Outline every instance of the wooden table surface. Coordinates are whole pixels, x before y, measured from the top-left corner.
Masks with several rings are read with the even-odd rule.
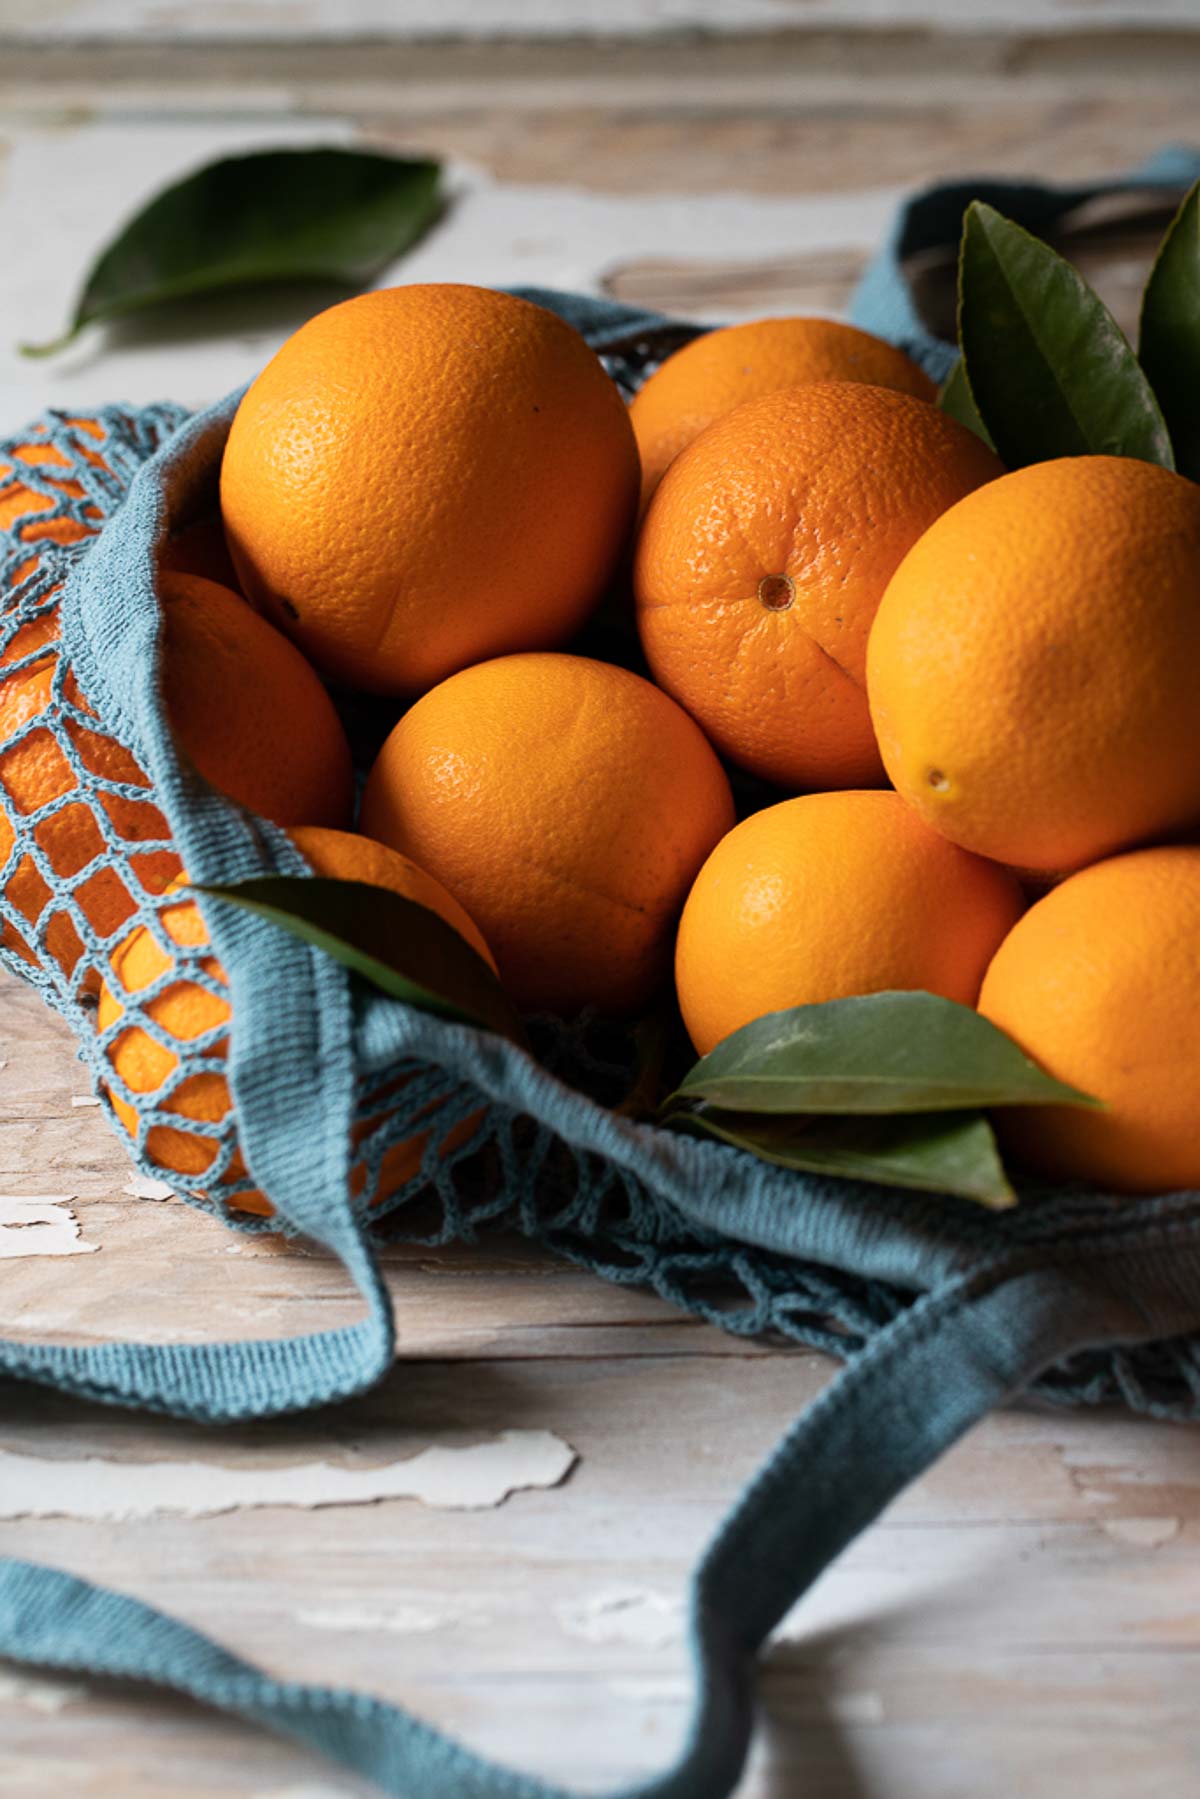
[[[449,156],[454,206],[396,277],[586,286],[711,318],[840,307],[901,190],[968,169],[1076,176],[1108,173],[1196,130],[1197,8],[1187,0],[1148,5],[759,0],[533,4],[510,0],[207,5],[0,0],[0,429],[48,405],[172,397],[200,404],[250,375],[294,323],[256,301],[211,304],[151,326],[92,334],[51,364],[22,362],[11,345],[59,327],[90,250],[150,188],[212,154],[253,144],[365,139]],[[607,1286],[509,1240],[474,1252],[388,1251],[402,1340],[395,1374],[371,1397],[319,1418],[213,1431],[109,1411],[10,1386],[0,1402],[0,1550],[82,1573],[165,1607],[282,1676],[346,1683],[404,1700],[484,1749],[599,1792],[659,1766],[685,1726],[688,1687],[680,1634],[681,1583],[715,1520],[780,1430],[835,1371],[823,1357],[732,1341],[647,1296]],[[1054,1799],[1072,1787],[1096,1799],[1185,1799],[1200,1789],[1200,1432],[1109,1414],[1084,1416],[1023,1409],[992,1419],[908,1494],[827,1573],[772,1644],[762,1677],[763,1730],[740,1799]],[[144,1196],[87,1089],[66,1032],[25,987],[0,977],[0,1330],[32,1338],[91,1343],[134,1334],[160,1341],[311,1330],[355,1315],[342,1273],[304,1248],[232,1235],[179,1202]],[[369,1789],[275,1740],[160,1696],[0,1666],[0,1792],[46,1799],[328,1799]],[[1121,315],[1132,315],[1146,236],[1108,224],[1080,244]]]

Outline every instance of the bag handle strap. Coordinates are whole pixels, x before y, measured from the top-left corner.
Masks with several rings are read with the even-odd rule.
[[[1181,1278],[1180,1255],[1162,1256],[1164,1300],[1148,1297],[1144,1271],[1134,1300],[1125,1298],[1119,1271],[1098,1277],[1086,1247],[1022,1252],[959,1276],[919,1300],[874,1338],[801,1416],[751,1481],[702,1556],[691,1585],[691,1640],[697,1689],[688,1741],[668,1772],[625,1791],[621,1799],[727,1799],[740,1777],[753,1727],[752,1664],[769,1633],[827,1565],[904,1488],[988,1412],[1065,1354],[1104,1341],[1129,1341],[1193,1323],[1200,1308],[1195,1283]],[[407,1799],[571,1799],[566,1790],[488,1763],[401,1708],[348,1690],[278,1682],[177,1620],[126,1596],[50,1569],[16,1560],[0,1563],[0,1655],[66,1670],[150,1681],[302,1742]],[[1107,1252],[1115,1262],[1128,1250],[1122,1241]]]
[[[154,1344],[134,1341],[85,1346],[54,1345],[0,1338],[0,1375],[45,1385],[96,1402],[141,1408],[213,1424],[304,1410],[352,1397],[373,1387],[391,1367],[395,1352],[395,1329],[391,1303],[366,1233],[350,1223],[346,1231],[323,1233],[323,1241],[338,1255],[367,1303],[367,1317],[352,1325],[291,1338],[180,1344]]]
[[[1096,183],[1055,186],[1039,183],[977,179],[937,185],[916,193],[900,208],[881,247],[867,267],[850,301],[849,316],[853,323],[893,343],[917,360],[937,382],[946,379],[958,357],[957,348],[934,335],[923,320],[905,272],[905,261],[925,250],[956,246],[961,233],[963,212],[973,200],[984,200],[1035,233],[1042,232],[1067,213],[1089,201],[1111,194],[1185,188],[1200,175],[1200,153],[1180,145],[1167,148],[1121,179]]]

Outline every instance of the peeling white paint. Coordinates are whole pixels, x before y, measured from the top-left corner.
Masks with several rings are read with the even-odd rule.
[[[437,1509],[480,1509],[499,1505],[515,1491],[558,1486],[577,1460],[576,1451],[550,1431],[508,1429],[490,1441],[462,1448],[432,1447],[402,1461],[364,1468],[345,1468],[319,1461],[280,1467],[241,1467],[202,1462],[124,1463],[97,1458],[64,1461],[0,1452],[0,1518],[63,1516],[98,1521],[124,1521],[165,1513],[206,1516],[247,1508],[352,1506],[410,1498]]]
[[[650,1648],[662,1648],[680,1639],[684,1625],[684,1606],[681,1598],[652,1590],[629,1587],[608,1589],[579,1601],[565,1602],[555,1608],[558,1623],[566,1634],[594,1644],[626,1644]]]
[[[164,1182],[135,1173],[122,1189],[123,1193],[135,1199],[155,1201],[166,1201],[176,1197],[173,1188]]]
[[[692,1682],[685,1676],[667,1677],[652,1676],[644,1678],[631,1677],[612,1680],[606,1683],[614,1697],[637,1704],[651,1704],[659,1707],[685,1704],[691,1700],[693,1691]]]
[[[95,1252],[101,1245],[82,1241],[80,1224],[72,1208],[75,1195],[55,1196],[0,1196],[0,1260],[38,1256],[64,1256]]]
[[[444,1628],[468,1624],[486,1628],[493,1622],[490,1614],[448,1597],[434,1605],[428,1602],[391,1605],[385,1608],[359,1605],[305,1609],[296,1613],[297,1623],[321,1630],[381,1632],[400,1635],[426,1634]]]
[[[1172,1540],[1180,1534],[1181,1522],[1178,1517],[1126,1517],[1105,1520],[1102,1527],[1108,1536],[1120,1542],[1140,1547],[1155,1548]]]
[[[881,1694],[870,1691],[835,1692],[829,1695],[826,1703],[829,1714],[839,1722],[853,1725],[878,1724],[886,1721],[885,1703]]]
[[[55,1714],[70,1705],[82,1702],[91,1696],[86,1686],[45,1678],[0,1672],[0,1705],[9,1704],[21,1706],[42,1714]]]

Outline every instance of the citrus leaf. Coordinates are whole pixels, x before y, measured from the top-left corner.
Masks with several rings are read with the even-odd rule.
[[[761,1017],[729,1035],[690,1070],[669,1102],[701,1101],[728,1111],[782,1114],[883,1114],[957,1111],[999,1105],[1065,1103],[1092,1105],[1099,1103],[1047,1075],[1003,1032],[972,1009],[923,991],[890,991],[794,1008]]]
[[[940,391],[938,401],[941,410],[969,429],[991,449],[995,447],[975,405],[967,376],[965,360],[960,356]]]
[[[1200,180],[1190,190],[1163,239],[1143,296],[1139,337],[1139,358],[1170,427],[1178,470],[1193,479],[1200,479]]]
[[[959,338],[973,400],[1002,461],[1010,468],[1057,457],[1087,454],[1123,455],[1174,467],[1171,441],[1155,395],[1128,342],[1108,310],[1079,273],[1054,250],[986,204],[976,201],[966,211],[959,270]]]
[[[435,912],[390,890],[359,882],[317,877],[266,876],[228,885],[196,885],[193,891],[253,913],[315,947],[364,977],[376,988],[419,1009],[494,1031],[522,1044],[525,1040],[519,1017],[488,964]]]
[[[1017,1199],[1006,1177],[990,1124],[981,1113],[919,1114],[887,1118],[845,1118],[809,1120],[705,1110],[669,1117],[668,1125],[689,1135],[709,1135],[776,1165],[793,1170],[873,1182],[884,1185],[956,1195],[998,1210],[1012,1207]]]
[[[341,147],[257,152],[215,161],[160,192],[119,233],[92,264],[66,333],[50,343],[21,346],[26,355],[48,355],[66,346],[87,324],[154,308],[179,299],[259,284],[325,280],[360,288],[419,238],[440,211],[439,163]]]

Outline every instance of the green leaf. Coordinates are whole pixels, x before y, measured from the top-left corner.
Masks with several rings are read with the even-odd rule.
[[[943,412],[968,428],[990,448],[994,450],[995,446],[977,410],[967,377],[965,361],[961,355],[939,393],[939,406]]]
[[[364,883],[319,877],[266,876],[228,885],[197,885],[193,891],[254,913],[360,974],[378,989],[421,1010],[492,1030],[522,1044],[525,1040],[519,1017],[488,964],[438,914],[392,891]]]
[[[160,192],[129,222],[93,263],[66,333],[50,343],[21,346],[26,355],[46,355],[65,347],[88,323],[143,311],[183,298],[263,284],[324,280],[360,288],[415,242],[438,215],[440,164],[354,149],[322,148],[258,152],[216,161]]]
[[[1190,190],[1163,239],[1143,296],[1139,338],[1139,358],[1170,427],[1178,470],[1193,479],[1200,479],[1200,180]]]
[[[966,212],[959,271],[959,334],[971,395],[1001,459],[1010,468],[1061,456],[1103,454],[1133,457],[1173,468],[1170,436],[1151,386],[1115,320],[1081,275],[1049,246],[979,201]]]
[[[957,1111],[997,1105],[1064,1103],[1091,1105],[1099,1103],[1047,1075],[1003,1032],[972,1009],[923,991],[890,991],[794,1008],[761,1017],[728,1036],[690,1070],[669,1102],[702,1101],[728,1111],[782,1114],[882,1114]]]
[[[667,1124],[690,1135],[709,1135],[784,1168],[959,1196],[998,1210],[1012,1207],[1017,1199],[1006,1177],[991,1127],[984,1115],[974,1112],[882,1118],[799,1119],[704,1110],[668,1117]]]

